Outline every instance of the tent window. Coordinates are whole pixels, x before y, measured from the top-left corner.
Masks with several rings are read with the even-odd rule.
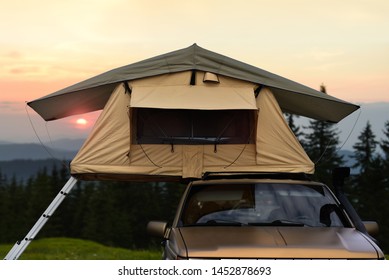
[[[239,144],[252,142],[251,136],[253,135],[252,131],[254,126],[254,117],[255,115],[253,110],[201,110],[167,109],[141,108],[134,109],[135,133],[136,136],[134,140],[139,144]]]

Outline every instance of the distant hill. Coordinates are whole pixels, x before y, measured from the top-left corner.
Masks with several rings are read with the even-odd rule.
[[[63,167],[61,166],[64,164],[68,166],[68,161],[63,161],[54,159],[34,160],[29,160],[17,159],[19,160],[0,161],[0,173],[8,182],[14,178],[15,178],[17,182],[25,181],[34,176],[40,171],[46,169],[49,175],[55,166],[58,170]]]
[[[379,103],[372,103],[360,104],[361,108],[353,113],[349,116],[335,125],[335,126],[339,131],[340,135],[340,144],[344,150],[353,150],[353,145],[358,141],[358,137],[365,127],[368,121],[370,122],[372,130],[375,136],[377,141],[387,138],[386,137],[383,132],[384,128],[384,124],[389,120],[389,102],[381,102]],[[296,117],[295,121],[297,126],[300,126],[304,131],[304,127],[307,127],[310,119],[303,117]],[[377,148],[377,152],[380,152],[380,148]]]
[[[70,140],[68,139],[61,139],[48,144],[43,145],[34,143],[20,144],[10,143],[4,141],[0,142],[0,173],[10,181],[13,177],[18,181],[24,181],[35,175],[37,172],[46,168],[48,173],[50,173],[55,165],[59,169],[64,164],[68,165],[68,164],[75,156],[84,141],[83,139]],[[56,147],[54,148],[48,148],[50,147]]]
[[[54,140],[50,143],[46,143],[46,145],[55,149],[70,151],[78,151],[81,147],[85,140],[86,139],[71,139],[64,138],[60,139]]]
[[[55,165],[58,170],[64,164],[68,166],[76,152],[66,151],[62,151],[63,158],[49,158],[46,151],[39,145],[25,144],[7,144],[9,156],[11,159],[5,160],[0,160],[0,173],[9,180],[14,178],[18,181],[24,181],[36,175],[38,171],[42,171],[45,167],[49,175]],[[350,167],[354,164],[355,160],[350,157],[354,153],[345,149],[338,152],[342,155],[345,162],[344,166]],[[31,159],[13,158],[19,155],[24,155],[25,152]],[[351,169],[352,174],[357,174],[359,170],[355,169]],[[0,145],[0,150],[6,149],[5,145]],[[61,154],[58,150],[53,151],[56,155]],[[36,158],[31,160],[32,155]],[[19,148],[18,153],[14,152]],[[5,155],[1,154],[1,155],[4,159]]]
[[[19,180],[24,180],[36,174],[36,172],[46,166],[50,172],[54,163],[60,165],[62,160],[68,161],[72,160],[86,139],[55,139],[56,131],[63,131],[62,127],[52,126],[50,132],[54,140],[48,143],[44,143],[44,146],[38,143],[13,143],[5,137],[0,142],[0,172],[10,178],[14,176]],[[354,160],[350,157],[353,153],[353,145],[358,141],[358,137],[368,121],[370,122],[377,141],[386,138],[383,133],[384,123],[389,120],[389,102],[382,102],[380,103],[373,103],[361,104],[361,109],[355,112],[345,119],[335,125],[339,130],[342,149],[339,153],[344,156],[345,165],[350,167],[354,164]],[[307,126],[309,119],[299,116],[296,120],[296,125],[301,126],[302,130]],[[351,169],[352,174],[358,174],[358,169]],[[377,152],[381,152],[378,147]],[[23,138],[18,137],[19,141]]]
[[[5,161],[19,159],[27,159],[31,160],[52,158],[59,159],[73,159],[83,142],[83,139],[71,140],[61,139],[48,144],[43,145],[36,143],[18,144],[14,143],[0,142],[0,161]]]

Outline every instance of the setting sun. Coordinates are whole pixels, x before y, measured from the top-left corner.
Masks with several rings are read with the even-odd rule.
[[[83,118],[80,118],[76,120],[76,124],[81,125],[79,126],[83,126],[87,125],[88,121]]]

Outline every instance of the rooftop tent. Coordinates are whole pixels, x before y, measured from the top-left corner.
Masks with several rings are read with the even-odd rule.
[[[115,88],[88,138],[71,164],[72,175],[80,179],[89,180],[117,179],[124,180],[178,180],[182,178],[201,178],[205,172],[274,172],[313,173],[315,167],[288,126],[270,89],[264,87],[255,98],[255,84],[218,75],[218,83],[203,82],[204,72],[197,71],[195,86],[188,83],[192,75],[192,71],[181,72],[146,78],[120,84]]]
[[[112,70],[49,95],[27,103],[46,120],[53,120],[75,114],[104,109],[91,133],[71,164],[71,174],[77,178],[87,180],[110,179],[141,180],[178,180],[182,178],[200,178],[206,172],[293,172],[314,173],[314,166],[285,121],[282,112],[289,112],[321,120],[336,122],[356,110],[357,106],[260,69],[193,45],[187,48],[162,55]]]

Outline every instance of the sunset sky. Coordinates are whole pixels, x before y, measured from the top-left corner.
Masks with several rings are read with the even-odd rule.
[[[187,47],[195,43],[204,48],[226,55],[317,89],[324,83],[329,94],[354,103],[389,102],[389,0],[365,0],[326,1],[296,0],[292,1],[230,0],[199,0],[193,1],[171,0],[69,0],[65,1],[47,0],[0,0],[0,130],[0,140],[9,141],[34,138],[28,115],[38,130],[49,131],[56,137],[65,136],[72,138],[88,128],[88,123],[77,121],[78,117],[65,119],[56,124],[42,122],[33,111],[25,108],[25,102],[48,94],[108,70],[171,51]],[[84,116],[86,121],[92,124],[97,114]]]

